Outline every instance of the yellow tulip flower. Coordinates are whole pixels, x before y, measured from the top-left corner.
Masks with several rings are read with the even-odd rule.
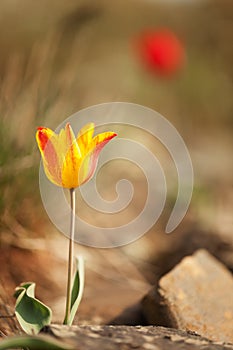
[[[84,126],[79,132],[76,138],[69,122],[58,134],[54,133],[51,129],[43,127],[37,128],[36,138],[42,157],[45,173],[49,180],[53,183],[64,188],[73,189],[85,183],[93,176],[97,163],[99,154],[103,147],[113,138],[118,135],[113,132],[105,132],[93,137],[94,131],[94,124],[90,123]]]

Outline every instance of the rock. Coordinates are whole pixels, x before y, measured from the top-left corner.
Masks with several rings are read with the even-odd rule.
[[[231,273],[217,260],[205,250],[199,250],[193,255],[185,258],[172,270],[160,279],[159,284],[159,292],[168,311],[168,315],[172,326],[184,330],[190,330],[215,341],[233,342],[233,278]]]
[[[177,350],[190,349],[188,350],[207,349],[214,350],[233,349],[233,344],[215,343],[194,333],[161,327],[147,326],[148,327],[136,326],[72,326],[72,327],[57,325],[52,325],[44,328],[43,333],[46,333],[67,345],[71,345],[74,349],[87,350],[101,349],[104,350],[130,350],[134,349],[147,350],[163,350],[161,349]]]

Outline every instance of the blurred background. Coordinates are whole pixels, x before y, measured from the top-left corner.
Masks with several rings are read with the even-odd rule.
[[[233,106],[233,2],[227,0],[191,1],[125,0],[113,1],[55,0],[35,2],[27,0],[1,0],[0,5],[0,213],[1,280],[4,289],[13,290],[16,285],[24,280],[35,280],[38,286],[38,296],[55,309],[55,318],[60,319],[63,312],[65,283],[61,276],[65,275],[67,253],[64,244],[65,238],[55,230],[43,208],[39,193],[38,172],[40,157],[35,141],[36,126],[42,125],[55,129],[59,123],[80,109],[104,102],[121,101],[137,103],[156,110],[172,122],[182,136],[190,152],[193,163],[195,180],[193,196],[190,208],[183,222],[171,236],[165,235],[164,228],[176,196],[172,183],[163,215],[154,228],[139,241],[120,249],[106,250],[77,247],[87,258],[87,277],[85,297],[81,306],[79,320],[103,323],[114,317],[126,307],[140,299],[157,279],[176,264],[183,256],[192,252],[198,247],[206,247],[233,270],[233,259],[229,248],[232,244],[233,167],[232,158]],[[161,28],[168,30],[177,37],[183,49],[183,55],[179,67],[166,75],[156,64],[147,67],[140,44],[145,31],[156,31]],[[137,213],[146,190],[142,174],[124,164],[117,165],[117,177],[126,176],[135,183],[140,195],[135,195],[130,214]],[[163,148],[153,149],[153,141],[146,135],[137,135],[138,139],[150,146],[166,165],[170,161]],[[107,225],[113,219],[105,217],[100,220]],[[174,181],[174,169],[170,176],[170,183]],[[83,215],[91,215],[84,211]]]

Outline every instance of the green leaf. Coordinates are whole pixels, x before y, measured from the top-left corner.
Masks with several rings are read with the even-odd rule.
[[[5,340],[1,341],[0,342],[0,350],[15,349],[21,348],[25,349],[36,350],[75,350],[72,347],[57,340],[55,340],[48,336],[31,336],[25,335],[27,336],[18,336],[6,338]]]
[[[35,283],[30,282],[20,284],[20,286],[16,288],[14,295],[16,299],[15,310],[15,314],[18,321],[23,330],[28,334],[36,334],[46,325],[51,324],[52,313],[51,309],[44,304],[42,302],[35,298]]]
[[[76,256],[76,272],[74,278],[72,290],[71,295],[71,303],[70,316],[68,320],[68,325],[72,325],[75,315],[77,311],[83,295],[84,285],[84,270],[85,272],[84,265],[84,261],[82,256],[78,256],[77,258]]]

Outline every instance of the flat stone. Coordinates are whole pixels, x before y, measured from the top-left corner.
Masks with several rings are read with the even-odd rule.
[[[148,326],[144,327],[140,326],[94,326],[74,326],[70,327],[61,325],[51,325],[44,328],[42,332],[42,337],[44,333],[48,336],[60,341],[65,345],[71,349],[90,350],[100,349],[105,350],[131,350],[135,349],[142,350],[161,350],[165,349],[174,350],[183,350],[187,349],[192,350],[214,350],[233,349],[233,345],[221,342],[217,344],[210,340],[204,338],[198,335],[194,335],[180,330],[161,327]]]
[[[172,326],[182,330],[190,330],[215,341],[233,342],[233,278],[231,272],[215,258],[206,251],[202,249],[197,251],[191,256],[186,257],[174,268],[159,280],[159,292],[167,309],[168,314]]]

